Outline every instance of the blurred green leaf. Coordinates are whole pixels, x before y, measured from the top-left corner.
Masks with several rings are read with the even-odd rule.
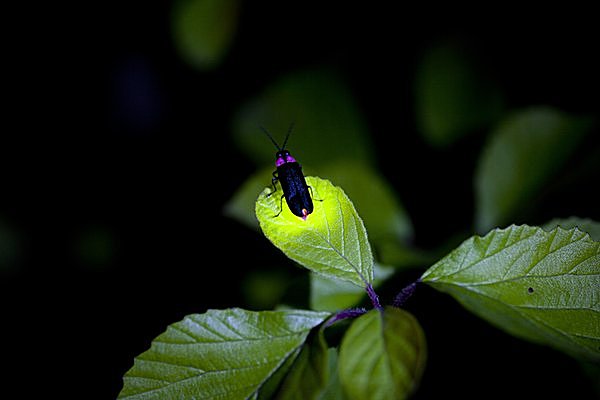
[[[489,78],[481,65],[479,65],[467,49],[457,43],[447,42],[432,47],[424,55],[418,67],[415,79],[416,105],[416,114],[419,130],[430,143],[437,146],[445,146],[455,141],[462,136],[476,130],[485,128],[493,123],[500,115],[503,109],[503,96],[498,86]]]
[[[236,29],[239,10],[239,0],[179,0],[173,5],[172,20],[172,33],[175,45],[181,57],[190,65],[201,70],[214,68],[222,61],[233,39]]]
[[[307,184],[311,187],[315,197],[321,201],[314,201],[314,211],[305,219],[296,216],[290,211],[285,202],[281,203],[279,196],[268,196],[272,189],[266,188],[259,196],[256,202],[256,214],[261,228],[265,236],[291,259],[314,272],[325,276],[350,282],[362,288],[373,281],[373,259],[365,228],[352,203],[340,187],[333,186],[330,181],[315,177],[306,177]]]
[[[329,358],[329,352],[323,334],[323,330],[321,329],[316,332],[314,336],[305,342],[300,353],[282,383],[276,396],[278,400],[300,400],[319,399],[330,379]]]
[[[267,271],[253,271],[248,271],[248,274],[244,277],[242,285],[242,291],[244,295],[244,299],[249,308],[256,309],[271,309],[281,302],[283,296],[288,288],[291,277],[281,270]]]
[[[387,307],[383,310],[373,310],[354,320],[342,340],[339,357],[339,372],[340,380],[347,396],[350,400],[389,399],[405,399],[414,391],[420,380],[426,361],[426,343],[423,331],[416,319],[406,311],[397,308]]]
[[[342,187],[346,193],[352,200],[363,220],[368,231],[371,242],[376,244],[379,240],[390,238],[400,241],[407,241],[412,239],[413,233],[412,225],[408,215],[400,203],[395,193],[386,181],[369,165],[351,160],[341,160],[326,165],[317,169],[319,175],[326,177],[336,185]]]
[[[593,240],[600,242],[600,223],[595,221],[588,218],[581,218],[573,216],[571,217],[562,219],[558,218],[552,220],[542,226],[544,230],[550,231],[559,226],[564,229],[568,229],[577,228],[580,230],[589,234]]]
[[[169,326],[167,331],[157,337],[149,350],[136,357],[134,365],[124,376],[124,386],[118,399],[172,399],[213,398],[246,399],[256,394],[262,387],[290,358],[296,356],[311,329],[320,324],[330,314],[298,310],[253,312],[236,308],[224,310],[210,310],[203,314],[189,315],[182,321]]]
[[[295,127],[286,146],[299,162],[304,165],[315,166],[341,158],[353,159],[358,161],[371,162],[374,157],[365,121],[355,101],[352,93],[338,74],[331,70],[308,70],[289,74],[279,79],[254,99],[245,104],[235,119],[233,129],[237,146],[260,166],[274,164],[276,150],[258,126],[264,126],[281,146],[291,122],[295,122]]]
[[[76,247],[77,256],[84,265],[88,267],[92,267],[96,268],[105,267],[113,262],[116,250],[116,241],[112,232],[108,229],[104,227],[90,227],[79,235]]]
[[[333,312],[352,307],[357,305],[366,294],[365,290],[351,283],[321,276],[314,273],[310,277],[310,308],[319,311],[329,311]],[[394,270],[393,268],[374,263],[374,278],[373,285],[375,288],[382,284],[385,280],[393,274]]]
[[[576,229],[565,230],[559,227],[549,232],[538,227],[514,226],[504,229],[495,229],[484,237],[474,236],[467,240],[456,249],[426,271],[422,277],[422,281],[439,290],[450,294],[472,312],[511,334],[535,342],[551,346],[578,358],[600,362],[600,253],[600,243],[592,240],[588,234]]]
[[[433,251],[425,251],[388,238],[373,243],[376,259],[383,264],[388,265],[398,270],[402,270],[414,268],[423,268],[430,265],[439,259],[437,250]]]
[[[272,176],[275,166],[264,168],[254,173],[238,188],[229,201],[225,205],[223,210],[224,214],[242,223],[250,228],[258,230],[259,226],[254,212],[257,195],[262,192],[265,188],[270,186]],[[279,185],[277,186],[281,190]]]
[[[346,397],[344,393],[339,379],[338,366],[338,352],[336,348],[328,348],[329,375],[329,379],[326,386],[321,394],[318,398],[320,400],[346,400]]]
[[[550,108],[539,107],[518,112],[505,119],[493,132],[480,158],[475,177],[476,207],[475,223],[478,232],[484,232],[496,226],[508,223],[521,209],[526,207],[534,195],[553,174],[561,168],[589,129],[590,120],[574,117]]]

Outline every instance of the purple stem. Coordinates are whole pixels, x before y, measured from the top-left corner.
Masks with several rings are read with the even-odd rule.
[[[383,308],[379,302],[379,298],[378,296],[374,290],[373,286],[371,284],[367,284],[366,289],[366,290],[373,305],[375,309],[382,310]]]
[[[349,309],[341,311],[336,314],[327,321],[324,326],[327,327],[331,326],[334,323],[340,320],[357,317],[367,312],[368,311],[364,308],[356,308],[352,309]]]
[[[414,282],[403,288],[396,296],[393,303],[393,306],[398,308],[400,307],[412,296],[416,289],[417,285],[420,281],[421,280],[418,280]]]

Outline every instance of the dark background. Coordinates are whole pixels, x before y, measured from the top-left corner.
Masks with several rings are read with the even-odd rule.
[[[543,103],[575,114],[598,114],[597,24],[586,9],[527,10],[506,6],[462,10],[423,3],[423,8],[335,4],[279,5],[274,2],[243,2],[235,40],[219,68],[201,73],[185,64],[175,51],[170,32],[170,3],[132,2],[15,10],[6,14],[17,25],[7,37],[6,116],[1,145],[3,174],[0,222],[7,245],[0,280],[8,341],[9,353],[15,352],[15,376],[47,375],[57,369],[62,378],[52,381],[58,393],[71,394],[76,386],[88,391],[73,393],[78,398],[115,398],[134,357],[149,347],[152,339],[186,314],[203,312],[209,308],[245,307],[239,285],[248,270],[267,265],[292,265],[261,236],[222,214],[222,207],[255,167],[231,141],[231,119],[240,106],[283,73],[320,65],[332,66],[348,82],[369,124],[380,170],[398,192],[415,226],[415,245],[425,249],[438,247],[450,235],[472,229],[473,203],[472,174],[484,137],[475,135],[442,150],[431,147],[415,132],[413,78],[421,52],[438,39],[456,36],[473,48],[503,89],[509,110]],[[575,393],[591,397],[591,383],[582,376],[578,364],[562,354],[514,339],[466,312],[448,297],[423,287],[407,305],[423,325],[429,344],[429,363],[417,398],[452,397],[473,398],[489,393],[520,398],[558,397]],[[598,219],[598,198],[593,189],[597,171],[581,176],[559,175],[565,185],[545,187],[540,207],[523,223],[542,223],[552,218],[576,215]],[[582,159],[597,153],[597,128],[578,151]],[[400,278],[387,286],[390,296],[417,275]],[[414,149],[400,160],[394,151],[405,146]]]

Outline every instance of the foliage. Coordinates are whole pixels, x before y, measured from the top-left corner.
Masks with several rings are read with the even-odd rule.
[[[181,322],[172,325],[154,341],[151,348],[137,358],[133,368],[125,375],[125,385],[120,398],[143,399],[214,397],[235,399],[258,398],[321,398],[325,395],[353,399],[406,398],[415,390],[425,367],[426,351],[425,336],[417,320],[407,311],[392,307],[382,308],[373,300],[374,310],[354,309],[336,313],[297,310],[252,312],[240,309],[210,310],[204,314],[189,316]],[[549,230],[524,225],[494,230],[484,237],[473,236],[425,272],[419,280],[453,296],[469,310],[514,335],[532,341],[552,346],[582,360],[600,362],[600,313],[597,289],[600,285],[600,243],[575,227],[567,230],[560,227]],[[308,269],[330,280],[338,280],[372,290],[373,261],[364,227],[352,204],[341,189],[322,179],[308,176],[307,181],[320,197],[314,212],[305,219],[294,216],[287,207],[280,211],[278,203],[266,188],[258,197],[256,212],[265,235],[287,255]],[[339,345],[330,347],[323,335],[324,330],[337,320],[361,315],[348,328]],[[346,286],[333,285],[326,287],[343,296]],[[592,220],[585,226],[596,226]],[[332,370],[329,363],[338,364]]]
[[[543,105],[505,112],[504,96],[499,87],[460,46],[445,42],[426,50],[415,75],[415,114],[422,139],[442,152],[472,139],[473,133],[488,134],[473,171],[474,217],[471,229],[456,244],[426,251],[410,244],[416,232],[409,214],[388,177],[412,171],[378,171],[367,123],[346,82],[330,68],[316,68],[284,74],[240,107],[232,125],[233,136],[241,151],[260,168],[241,185],[224,208],[227,215],[252,228],[258,230],[288,258],[307,270],[311,312],[283,302],[279,311],[249,311],[237,308],[193,314],[172,325],[154,340],[149,350],[138,356],[125,378],[120,398],[141,399],[194,398],[263,399],[405,399],[416,391],[426,370],[427,344],[419,319],[401,307],[416,288],[424,284],[457,300],[466,310],[515,337],[563,352],[576,360],[600,365],[600,224],[590,219],[574,217],[554,219],[540,226],[523,224],[499,228],[517,220],[528,221],[528,212],[538,204],[540,194],[565,166],[592,129],[591,119]],[[305,166],[315,210],[304,219],[292,214],[280,190],[269,186],[272,170],[263,166],[273,160],[273,150],[262,139],[256,125],[263,124],[274,132],[285,132],[292,121],[298,122],[290,147]],[[376,290],[385,287],[398,293],[392,306],[381,306]],[[416,270],[421,278],[403,289],[395,286],[398,276],[411,276]],[[281,278],[252,285],[267,294],[284,292],[264,290],[265,285],[277,285]],[[210,63],[218,63],[228,46],[220,44]],[[440,204],[454,192],[439,192]],[[222,43],[233,33],[223,32]]]
[[[270,196],[271,189],[267,188],[261,194],[256,204],[256,214],[264,234],[270,240],[290,258],[309,269],[324,276],[344,280],[363,287],[373,282],[373,259],[365,228],[352,203],[341,189],[332,185],[329,181],[313,177],[307,177],[307,183],[318,198],[315,202],[315,209],[308,219],[300,221],[280,200],[278,196]]]
[[[506,229],[496,229],[483,237],[474,236],[426,271],[422,277],[422,281],[452,295],[468,309],[502,329],[516,336],[555,347],[579,358],[600,362],[600,243],[591,239],[590,235],[575,228],[567,230],[558,227],[550,231],[528,226],[512,226]]]

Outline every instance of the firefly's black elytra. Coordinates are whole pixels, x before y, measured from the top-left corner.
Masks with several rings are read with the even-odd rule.
[[[311,196],[309,192],[310,187],[307,185],[300,165],[285,147],[294,124],[291,124],[282,146],[280,147],[266,129],[262,127],[261,128],[277,148],[276,159],[275,164],[277,169],[273,173],[272,183],[273,189],[269,196],[277,191],[276,182],[279,181],[283,192],[280,202],[280,211],[275,217],[279,216],[282,210],[282,202],[284,197],[291,212],[295,215],[305,220],[309,214],[313,213],[313,204]]]

